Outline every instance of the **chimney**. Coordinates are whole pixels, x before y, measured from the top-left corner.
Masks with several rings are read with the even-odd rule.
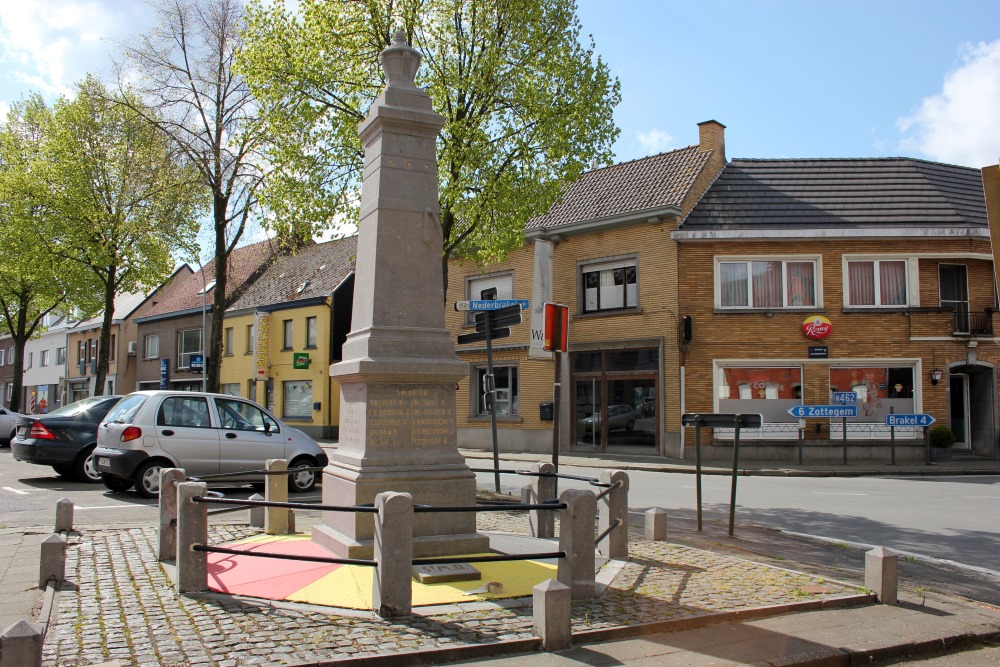
[[[719,149],[724,153],[725,145],[724,134],[725,126],[714,120],[711,120],[698,123],[699,131],[699,147],[703,150],[710,150]]]

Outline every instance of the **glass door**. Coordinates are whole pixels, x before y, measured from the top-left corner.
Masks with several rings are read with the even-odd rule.
[[[965,265],[940,264],[939,269],[940,293],[940,307],[954,311],[954,333],[970,333],[968,285],[967,280],[967,269]]]
[[[575,428],[576,447],[581,449],[588,448],[600,451],[604,449],[604,438],[602,426],[602,414],[605,409],[602,399],[602,382],[597,378],[575,381]]]
[[[656,447],[656,407],[657,403],[656,390],[656,381],[652,379],[629,379],[607,380],[607,394],[608,399],[606,440],[609,446],[627,446]]]

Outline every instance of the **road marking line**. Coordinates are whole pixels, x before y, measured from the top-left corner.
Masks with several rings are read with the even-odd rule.
[[[815,495],[836,495],[859,496],[867,496],[870,494],[862,493],[857,493],[835,492],[811,492]]]
[[[20,490],[4,486],[6,487],[1,487],[5,490],[21,495],[30,495],[30,493],[25,491]]]
[[[84,506],[75,506],[75,510],[87,510],[110,509],[138,508],[147,509],[155,505],[143,505],[123,504],[121,505],[99,506],[88,507]]]

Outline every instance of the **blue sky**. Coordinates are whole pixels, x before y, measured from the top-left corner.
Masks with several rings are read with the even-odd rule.
[[[582,31],[594,35],[596,48],[622,83],[622,102],[615,115],[622,132],[615,148],[619,162],[696,143],[698,122],[714,118],[727,126],[727,156],[757,158],[910,156],[976,167],[994,163],[1000,158],[1000,3],[990,0],[826,0],[578,0]],[[0,4],[0,111],[34,89],[51,99],[90,71],[107,75],[115,41],[148,28],[149,10],[137,0],[3,0]]]

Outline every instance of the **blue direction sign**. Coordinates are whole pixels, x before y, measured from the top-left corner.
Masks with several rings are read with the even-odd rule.
[[[832,399],[834,404],[845,404],[856,403],[858,399],[856,392],[833,392],[833,396]]]
[[[888,426],[911,426],[924,427],[929,426],[935,423],[936,419],[932,416],[928,414],[885,414],[885,424]]]
[[[524,299],[498,299],[496,300],[475,300],[455,302],[454,307],[455,311],[493,311],[516,305],[520,305],[522,310],[527,310],[530,304],[528,300]]]
[[[790,408],[787,412],[792,416],[798,418],[844,418],[857,416],[857,407],[853,405],[798,405]]]

